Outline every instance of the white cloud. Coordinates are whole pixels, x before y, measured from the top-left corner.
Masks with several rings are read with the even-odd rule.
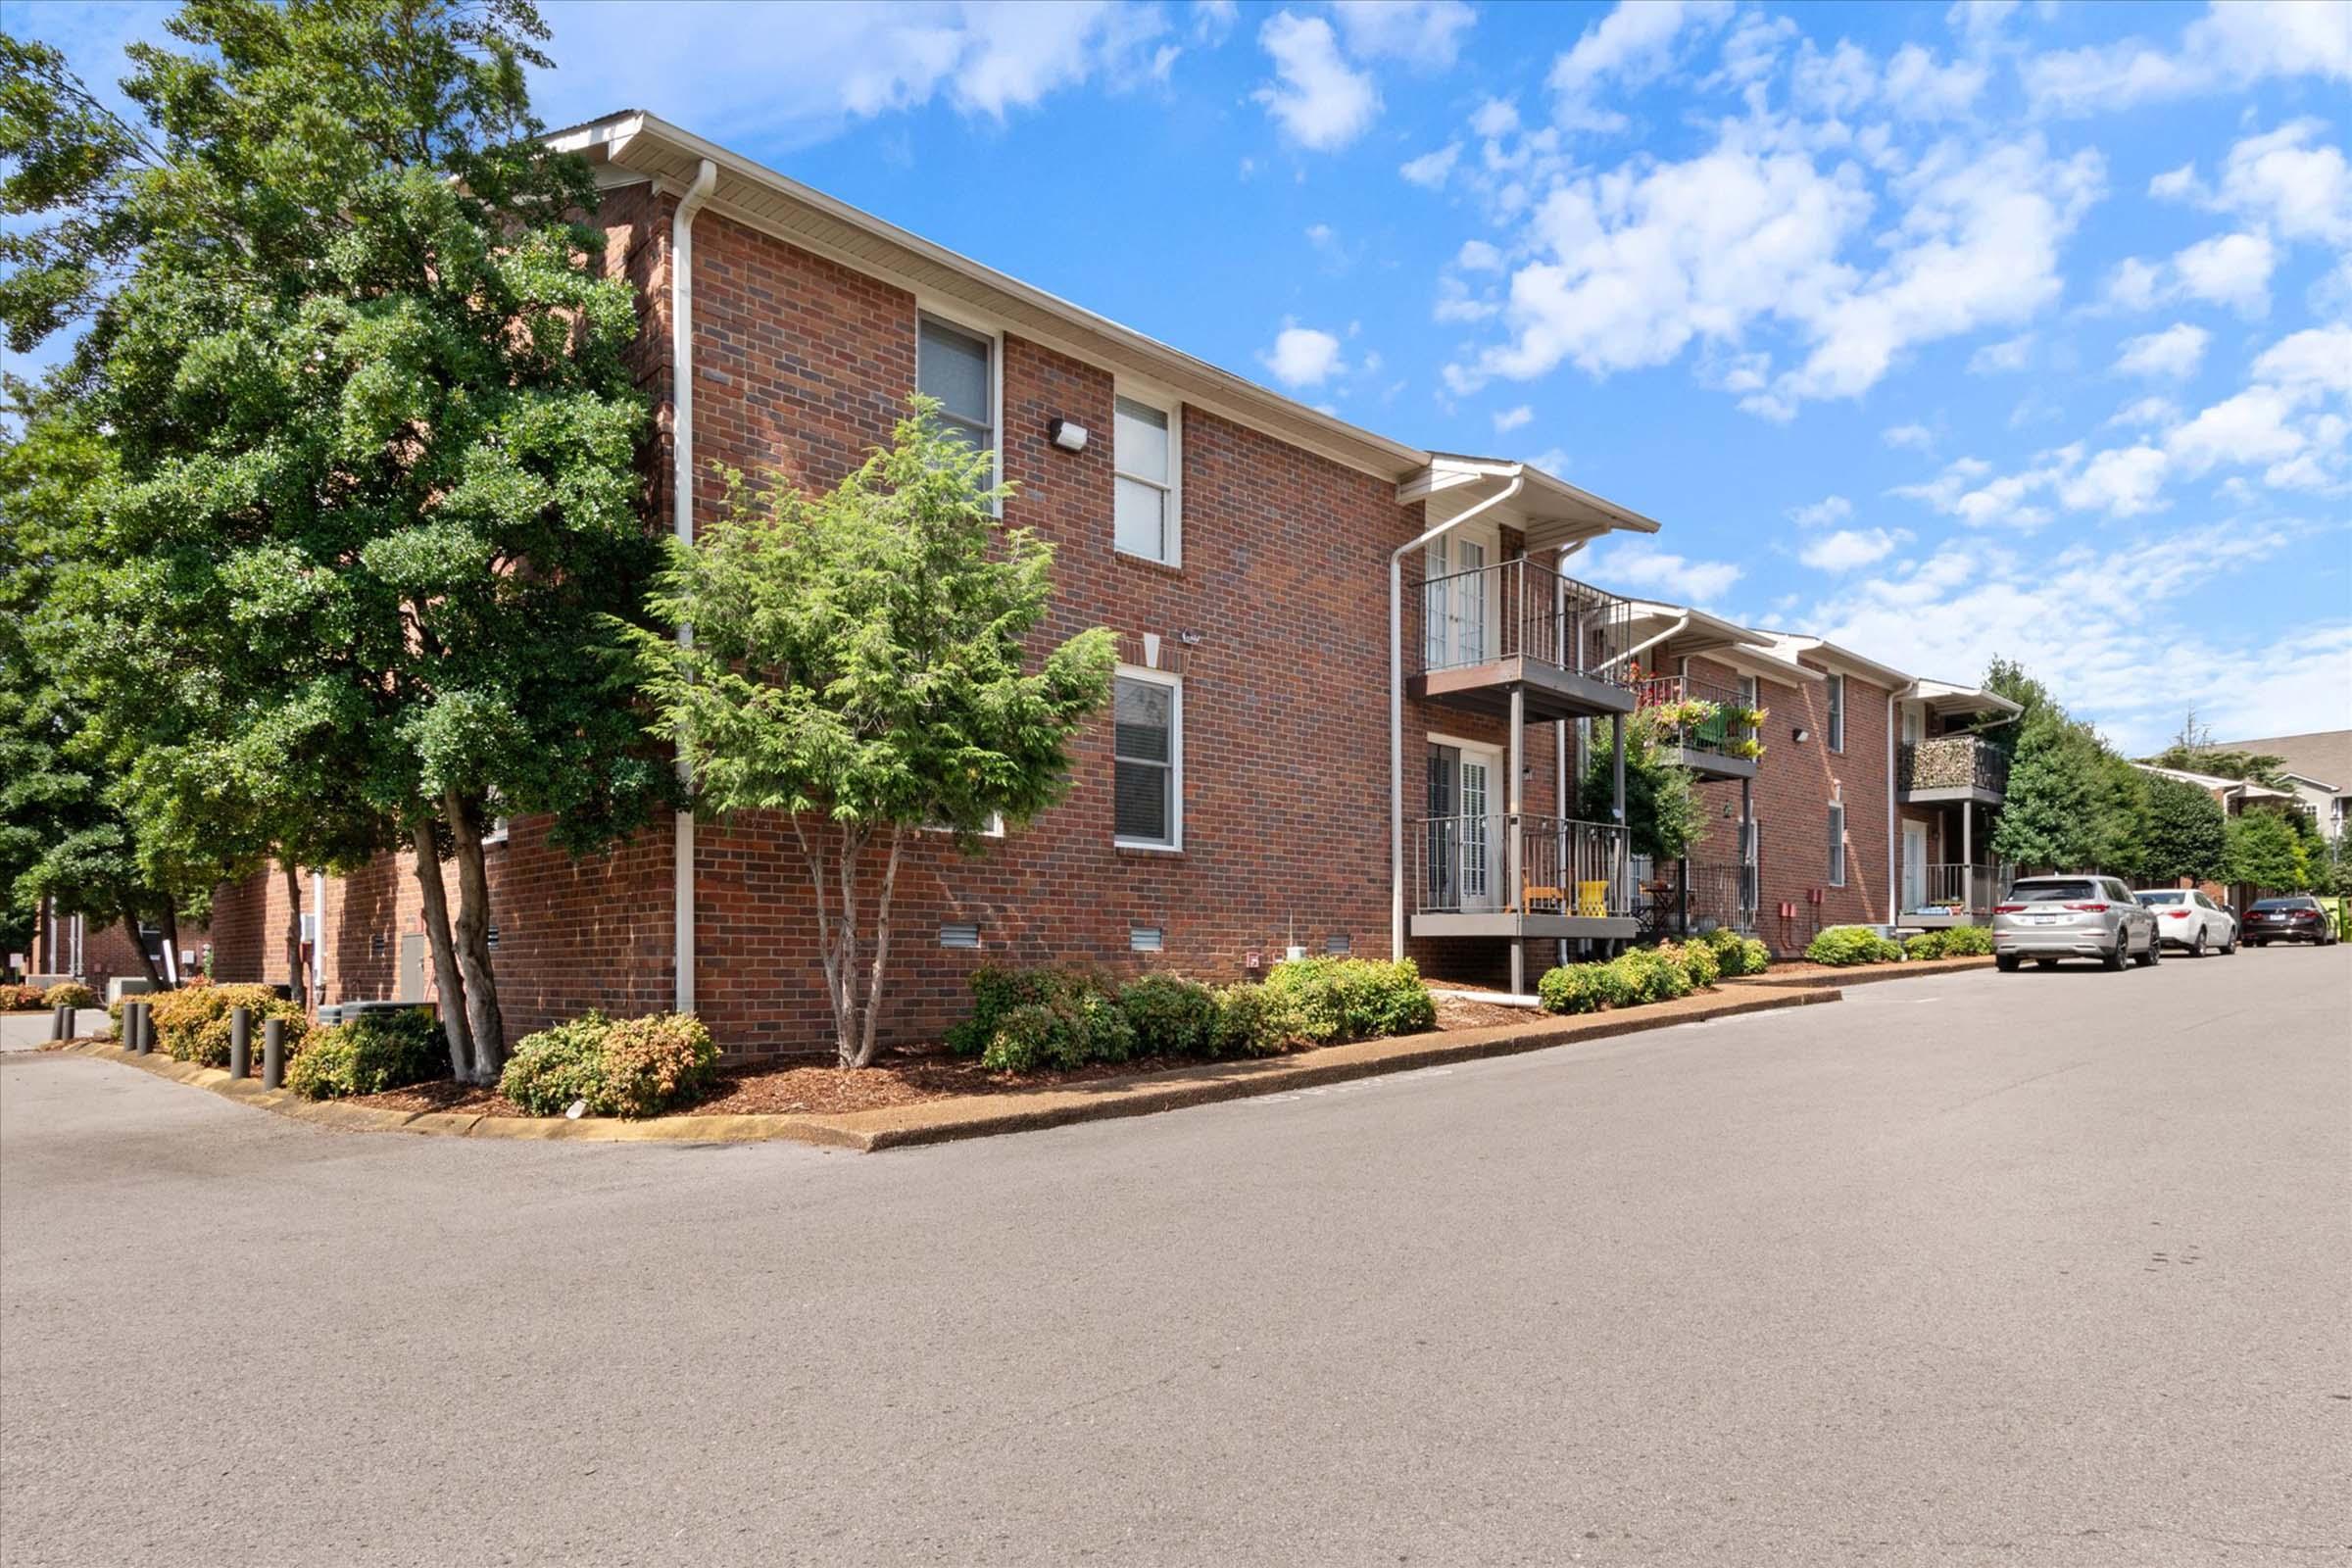
[[[2107,303],[2127,311],[2145,311],[2157,304],[2163,293],[2163,268],[2139,258],[2128,258],[2117,266],[2111,273],[2104,292]]]
[[[2168,464],[2165,452],[2142,444],[2129,448],[2101,451],[2079,471],[2058,482],[2059,499],[2071,510],[2103,512],[2112,516],[2127,517],[2157,510]]]
[[[2118,427],[2146,431],[2159,431],[2177,424],[2181,416],[2180,407],[2169,398],[2152,395],[2137,400],[2122,409],[2105,422],[2105,427]]]
[[[2352,324],[2301,330],[2279,341],[2258,357],[2251,370],[2252,379],[2303,393],[2328,393],[2352,402]]]
[[[1692,560],[1659,548],[1652,540],[1611,542],[1592,551],[1588,569],[1593,581],[1643,590],[1673,602],[1702,606],[1718,601],[1743,574],[1743,568],[1735,563]]]
[[[2150,195],[2188,201],[2238,217],[2290,240],[2307,240],[2340,247],[2352,243],[2352,172],[2340,147],[2324,140],[2326,123],[2307,118],[2235,143],[2224,162],[2218,189],[2208,189],[2196,175],[2194,164],[2156,177],[2150,184]]]
[[[1461,37],[1476,22],[1476,13],[1461,0],[1332,0],[1349,51],[1361,59],[1392,57],[1430,67],[1450,67],[1455,61]]]
[[[1271,373],[1285,385],[1294,388],[1317,386],[1346,369],[1341,339],[1333,333],[1285,322],[1270,348],[1259,357]]]
[[[1916,44],[1906,44],[1889,59],[1881,87],[1885,107],[1899,118],[1928,120],[1960,118],[1968,113],[1989,78],[1989,72],[1984,65],[1965,61],[1940,66],[1932,53]]]
[[[1345,146],[1369,127],[1382,106],[1370,74],[1351,69],[1341,56],[1330,24],[1319,17],[1300,18],[1286,10],[1267,20],[1258,33],[1261,44],[1273,62],[1277,79],[1252,93],[1291,139],[1309,149],[1326,151]]]
[[[1222,44],[1238,20],[1238,0],[1194,0],[1191,33],[1196,41],[1212,48]]]
[[[2031,364],[2034,335],[2028,333],[1982,347],[1973,354],[1967,366],[1968,372],[1979,375],[2019,371]]]
[[[2268,235],[2258,230],[2215,236],[2179,251],[2172,260],[2180,291],[2193,298],[2233,308],[2248,316],[2260,316],[2269,310],[2269,281],[2276,265],[2276,252]]]
[[[2115,368],[2121,373],[2175,380],[2186,379],[2196,372],[2211,335],[2203,329],[2183,321],[2160,332],[2133,337],[2124,343]]]
[[[2004,22],[2018,7],[2020,0],[1956,0],[1946,13],[1946,24],[1962,33],[1974,47],[1983,48],[1994,42]]]
[[[2242,87],[2269,76],[2316,75],[2326,79],[2352,79],[2352,7],[2329,0],[2215,0],[2207,13],[2183,28],[2177,51],[2168,52],[2139,38],[2027,57],[2019,68],[2030,96],[2044,112],[2072,115],[2106,113],[2142,103]]]
[[[1442,188],[1462,153],[1462,143],[1453,142],[1408,161],[1399,166],[1398,173],[1408,182],[1430,189]]]
[[[1572,48],[1556,57],[1547,83],[1554,96],[1554,119],[1568,128],[1605,131],[1623,128],[1624,116],[1595,101],[1607,86],[1640,87],[1672,70],[1685,29],[1705,30],[1718,26],[1732,15],[1731,0],[1622,0],[1608,16],[1588,27]]]
[[[2292,390],[2257,384],[2202,411],[2193,418],[2170,432],[2165,440],[2168,453],[2191,475],[2200,475],[2220,464],[2234,466],[2282,465],[2303,454],[2309,438],[2293,419],[2300,400]]]
[[[1788,514],[1790,519],[1805,528],[1818,528],[1834,524],[1851,517],[1853,510],[1851,504],[1844,496],[1831,494],[1820,501],[1790,509]]]
[[[1570,464],[1569,454],[1562,448],[1554,446],[1539,453],[1526,461],[1529,465],[1549,474],[1560,475],[1566,472]]]
[[[1485,100],[1469,121],[1472,131],[1481,138],[1490,140],[1507,135],[1519,127],[1520,118],[1515,102],[1507,98]]]
[[[1170,28],[1161,8],[1086,0],[1060,5],[944,3],[913,10],[813,5],[795,10],[790,26],[777,25],[774,12],[713,0],[674,0],[662,8],[661,26],[649,26],[635,7],[559,2],[542,8],[561,42],[562,71],[533,73],[534,107],[553,124],[585,119],[622,104],[677,102],[678,82],[692,81],[695,127],[719,140],[759,135],[795,148],[835,134],[851,122],[922,107],[941,98],[964,114],[1002,121],[1058,91],[1098,80],[1120,88],[1150,82],[1174,59],[1162,41]]]
[[[1504,266],[1503,254],[1494,245],[1483,240],[1473,239],[1464,243],[1455,259],[1455,266],[1466,271],[1501,271]]]
[[[1536,416],[1531,406],[1521,405],[1493,415],[1494,427],[1498,434],[1518,429],[1532,422]]]
[[[1927,452],[1934,448],[1935,434],[1924,424],[1912,422],[1888,427],[1882,432],[1882,440],[1889,447]]]
[[[1832,572],[1846,572],[1875,563],[1893,553],[1900,541],[1896,535],[1880,527],[1855,530],[1842,529],[1830,532],[1812,540],[1799,550],[1799,560],[1806,565]]]

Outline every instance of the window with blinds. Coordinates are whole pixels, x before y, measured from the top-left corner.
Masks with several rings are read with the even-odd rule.
[[[1138,670],[1122,670],[1115,679],[1113,703],[1114,758],[1114,837],[1117,844],[1151,848],[1175,848],[1181,843],[1181,688],[1174,677]]]
[[[1175,418],[1170,412],[1122,396],[1114,399],[1114,547],[1121,553],[1171,565],[1179,561]]]
[[[925,317],[919,322],[916,381],[919,392],[940,402],[942,421],[976,450],[994,452],[997,446],[995,408],[994,345],[990,339]]]

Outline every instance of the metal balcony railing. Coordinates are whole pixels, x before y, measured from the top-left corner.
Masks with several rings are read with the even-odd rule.
[[[1413,818],[1406,825],[1418,913],[1515,912],[1601,917],[1631,914],[1636,897],[1628,871],[1628,831],[1622,826],[1525,813],[1493,813]]]
[[[1627,646],[1632,612],[1628,602],[1529,560],[1518,559],[1425,579],[1411,602],[1419,625],[1408,630],[1407,648],[1418,655],[1413,674],[1480,665],[1514,658],[1539,662],[1569,672],[1626,687],[1634,683],[1624,662],[1600,668],[1614,650]]]
[[[1681,726],[1661,738],[1686,750],[1733,758],[1752,758],[1756,750],[1757,728],[1740,720],[1747,706],[1740,691],[1689,675],[1645,677],[1637,688],[1638,707],[1644,709],[1674,706],[1690,700],[1711,704],[1714,713],[1694,723]]]
[[[1972,735],[1947,735],[1899,746],[1896,760],[1896,788],[1901,791],[1976,788],[1996,795],[2005,795],[2008,766],[2008,757],[1982,739]]]
[[[1915,876],[1907,865],[1899,886],[1905,891],[1905,913],[1952,910],[1975,916],[1988,916],[2014,875],[2014,868],[2001,863],[1922,863]]]

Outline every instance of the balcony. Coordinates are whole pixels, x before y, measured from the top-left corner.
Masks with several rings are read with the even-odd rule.
[[[1643,710],[1696,708],[1701,704],[1710,710],[1660,733],[1661,742],[1672,750],[1672,759],[1703,779],[1753,778],[1761,749],[1755,726],[1744,721],[1746,705],[1739,691],[1688,676],[1663,676],[1642,680],[1637,688],[1638,707]]]
[[[1931,863],[1915,866],[1905,863],[1899,886],[1904,894],[1899,925],[1932,930],[1988,923],[1992,910],[2015,874],[2013,866],[1987,863]]]
[[[1525,718],[1536,720],[1608,716],[1633,710],[1633,681],[1623,662],[1602,667],[1613,652],[1626,646],[1631,608],[1625,601],[1522,558],[1427,579],[1407,602],[1416,624],[1405,628],[1408,695],[1471,710],[1507,717],[1514,689],[1524,695]]]
[[[1746,936],[1755,933],[1758,910],[1760,867],[1753,862],[1678,862],[1663,868],[1663,874],[1641,882],[1640,936],[1646,941],[1705,933],[1722,927]]]
[[[1897,752],[1895,784],[1898,800],[1907,803],[1971,802],[1998,806],[2004,799],[2009,760],[2004,755],[1975,735],[1951,735],[1901,745]]]
[[[1627,940],[1636,935],[1639,897],[1630,877],[1627,830],[1622,826],[1521,813],[1495,813],[1411,818],[1407,824],[1410,881],[1415,903],[1410,929],[1414,937],[1501,937],[1515,939]]]

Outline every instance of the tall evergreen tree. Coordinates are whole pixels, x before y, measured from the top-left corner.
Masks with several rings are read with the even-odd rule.
[[[2228,864],[2227,817],[2221,806],[2208,791],[2185,781],[2156,776],[2148,779],[2144,875],[2152,882],[2171,883],[2182,878],[2204,881],[2221,879]]]

